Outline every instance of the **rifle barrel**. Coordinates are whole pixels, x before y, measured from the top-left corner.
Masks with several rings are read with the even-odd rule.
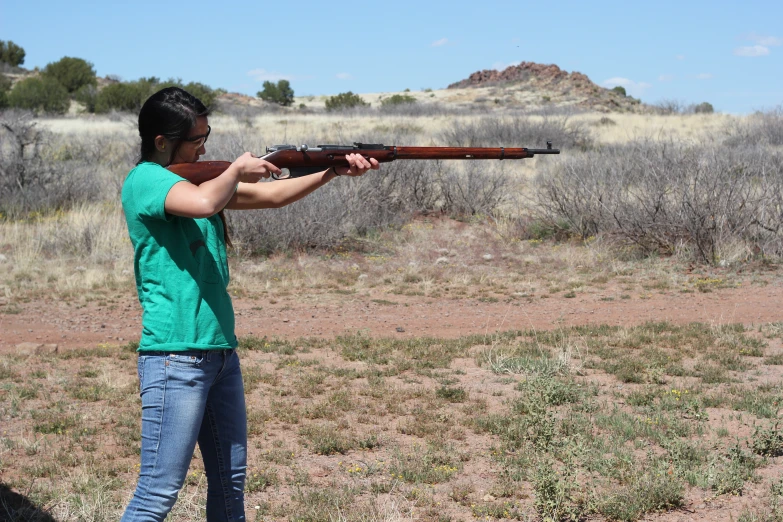
[[[510,148],[502,147],[494,148],[472,147],[396,147],[395,159],[496,159],[500,160],[505,159],[522,159],[529,158],[538,153],[549,154],[560,154],[559,149],[544,149]]]

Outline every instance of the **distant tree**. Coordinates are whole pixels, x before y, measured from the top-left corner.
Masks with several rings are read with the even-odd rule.
[[[408,94],[395,94],[387,98],[381,100],[381,106],[391,106],[405,104],[411,104],[416,103],[416,98]]]
[[[270,81],[265,81],[263,84],[263,90],[258,92],[257,95],[260,99],[278,104],[284,106],[290,106],[294,100],[294,92],[288,80],[279,80],[276,84]]]
[[[63,57],[59,61],[50,63],[43,69],[43,75],[51,78],[57,81],[67,89],[68,93],[73,93],[85,85],[95,85],[97,82],[95,72],[91,63],[80,58],[70,57]]]
[[[49,77],[30,77],[16,83],[8,95],[9,106],[16,108],[27,109],[32,111],[59,114],[65,113],[69,106],[69,99],[67,90],[57,81]]]
[[[614,92],[620,95],[625,96],[627,95],[626,90],[624,87],[620,86],[616,86],[611,90]]]
[[[714,108],[712,104],[708,102],[703,102],[698,104],[693,107],[693,112],[697,114],[710,114],[714,113]]]
[[[325,107],[327,111],[343,110],[352,108],[369,106],[369,103],[365,102],[362,97],[349,91],[347,92],[341,93],[326,99],[325,103]]]
[[[0,40],[0,61],[5,62],[13,66],[17,67],[23,64],[26,54],[23,48],[11,41],[6,41]]]

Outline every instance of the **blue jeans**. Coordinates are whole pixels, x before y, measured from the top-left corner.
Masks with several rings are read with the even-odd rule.
[[[209,522],[226,521],[244,521],[244,487],[246,472],[247,438],[244,393],[238,355],[235,350],[196,350],[176,353],[140,352],[138,362],[142,410],[141,466],[137,489],[122,518],[122,522],[163,521],[171,510],[184,483],[197,441],[201,450],[207,481],[206,517]]]

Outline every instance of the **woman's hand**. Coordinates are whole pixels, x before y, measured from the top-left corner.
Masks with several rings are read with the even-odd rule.
[[[340,175],[355,176],[360,176],[364,174],[369,170],[378,170],[380,166],[378,161],[374,158],[367,159],[360,154],[353,153],[345,156],[346,159],[351,167],[338,166],[333,168],[335,172]]]
[[[253,156],[250,152],[246,152],[234,161],[233,165],[237,168],[239,175],[239,181],[245,183],[255,183],[259,181],[263,178],[268,178],[273,174],[281,174],[281,169],[270,163],[262,159]]]

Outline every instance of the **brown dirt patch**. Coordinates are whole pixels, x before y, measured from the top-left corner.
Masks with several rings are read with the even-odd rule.
[[[451,338],[469,334],[519,329],[546,329],[583,324],[636,325],[651,321],[667,321],[677,324],[700,322],[717,325],[735,323],[747,325],[780,321],[779,305],[783,300],[783,286],[775,280],[762,288],[747,281],[735,288],[717,289],[708,293],[690,293],[670,292],[620,298],[621,292],[608,288],[601,292],[569,298],[562,296],[520,298],[503,302],[487,302],[476,299],[450,299],[382,294],[348,295],[325,293],[275,298],[274,303],[266,299],[234,298],[237,320],[237,334],[276,337],[289,339],[303,336],[330,337],[348,332],[361,331],[373,337],[411,337],[430,336]],[[17,313],[0,314],[0,352],[10,350],[21,342],[55,343],[61,348],[92,346],[100,343],[119,344],[138,339],[141,328],[141,311],[136,297],[125,295],[111,302],[81,304],[44,300],[19,303]]]

